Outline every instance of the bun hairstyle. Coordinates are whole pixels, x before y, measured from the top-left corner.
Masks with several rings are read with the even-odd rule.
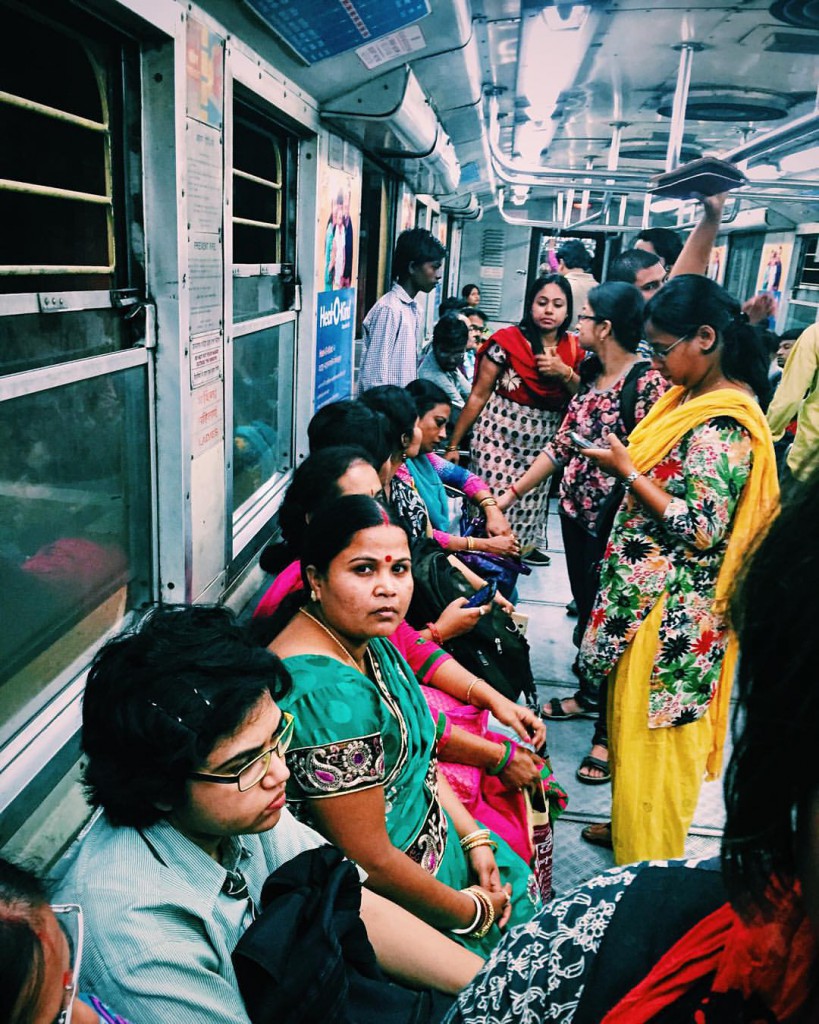
[[[641,292],[635,286],[621,282],[608,282],[589,290],[587,301],[596,316],[610,321],[615,340],[620,347],[631,353],[635,353],[643,333],[643,320],[644,302]]]
[[[379,385],[364,391],[359,397],[358,402],[374,412],[379,413],[386,418],[388,425],[388,438],[393,457],[402,454],[411,442],[417,417],[414,403],[404,388],[393,385]]]
[[[715,282],[702,275],[682,275],[671,280],[650,299],[645,308],[644,321],[650,321],[658,329],[676,336],[694,335],[701,326],[710,326],[716,334],[715,348],[719,351],[722,372],[730,380],[747,384],[754,392],[763,408],[767,407],[770,396],[769,359],[757,331],[751,326],[737,299]]]
[[[419,378],[410,382],[406,386],[406,390],[414,401],[417,414],[419,418],[424,416],[437,405],[445,404],[451,407],[452,403],[450,397],[439,385],[425,378]]]
[[[324,448],[313,453],[297,467],[278,513],[278,524],[284,542],[270,545],[264,549],[259,560],[261,568],[268,573],[277,573],[288,564],[299,557],[308,519],[322,506],[338,499],[341,495],[338,482],[353,465],[360,463],[368,464],[378,471],[379,467],[374,457],[362,448],[349,445]]]
[[[557,338],[560,339],[573,319],[573,301],[571,287],[566,278],[558,273],[551,273],[537,278],[527,291],[524,304],[524,313],[519,328],[529,342],[535,354],[540,354],[544,351],[540,330],[535,326],[531,311],[536,295],[546,286],[552,284],[556,285],[563,291],[566,301],[566,317],[557,330]]]

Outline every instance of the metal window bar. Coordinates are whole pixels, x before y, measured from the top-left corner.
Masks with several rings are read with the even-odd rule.
[[[275,179],[268,179],[258,176],[234,166],[232,170],[232,175],[276,191],[275,209],[276,221],[270,222],[234,216],[231,219],[233,225],[240,225],[280,232],[282,219],[282,196],[283,178],[281,153],[278,143],[273,137],[268,136],[273,148],[275,164]],[[268,262],[281,262],[281,237],[277,234],[275,259]]]
[[[269,180],[234,167],[233,175],[272,189],[281,190],[282,186],[282,182]]]
[[[280,230],[281,225],[280,221],[274,222],[268,222],[242,217],[237,217],[233,216],[232,220],[234,224],[238,224],[272,230],[276,231]]]
[[[7,191],[36,196],[74,201],[94,205],[106,205],[106,216],[108,264],[85,265],[81,264],[61,265],[38,264],[22,265],[0,265],[0,276],[69,275],[107,275],[114,272],[115,263],[111,155],[110,121],[105,84],[105,73],[91,54],[85,51],[98,84],[104,120],[97,121],[32,100],[14,93],[0,90],[0,102],[41,116],[49,120],[67,123],[88,131],[102,134],[104,139],[104,151],[106,194],[102,195],[8,179],[0,179],[0,191]]]

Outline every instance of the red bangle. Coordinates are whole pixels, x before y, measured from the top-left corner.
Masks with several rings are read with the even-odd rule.
[[[521,499],[521,495],[516,488],[514,483],[511,483],[509,488],[514,495],[517,499]]]
[[[437,627],[434,623],[430,622],[425,625],[430,632],[432,641],[440,647],[442,647],[444,642],[441,634]]]

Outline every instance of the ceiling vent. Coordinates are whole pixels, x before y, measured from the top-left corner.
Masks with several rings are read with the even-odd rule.
[[[774,30],[769,34],[762,49],[768,52],[802,55],[819,55],[819,32],[811,34],[796,33],[779,31]]]
[[[797,28],[819,30],[819,0],[777,0],[769,8],[770,14],[779,21]]]
[[[777,120],[788,115],[793,104],[793,97],[772,91],[725,86],[704,86],[690,89],[685,115],[687,120],[729,122]],[[663,117],[671,117],[673,106],[673,92],[663,97],[657,110]]]

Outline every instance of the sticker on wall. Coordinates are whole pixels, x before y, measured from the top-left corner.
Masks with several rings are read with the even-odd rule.
[[[222,38],[194,19],[189,17],[187,21],[186,46],[187,115],[217,128],[222,128],[224,68],[224,42]]]

